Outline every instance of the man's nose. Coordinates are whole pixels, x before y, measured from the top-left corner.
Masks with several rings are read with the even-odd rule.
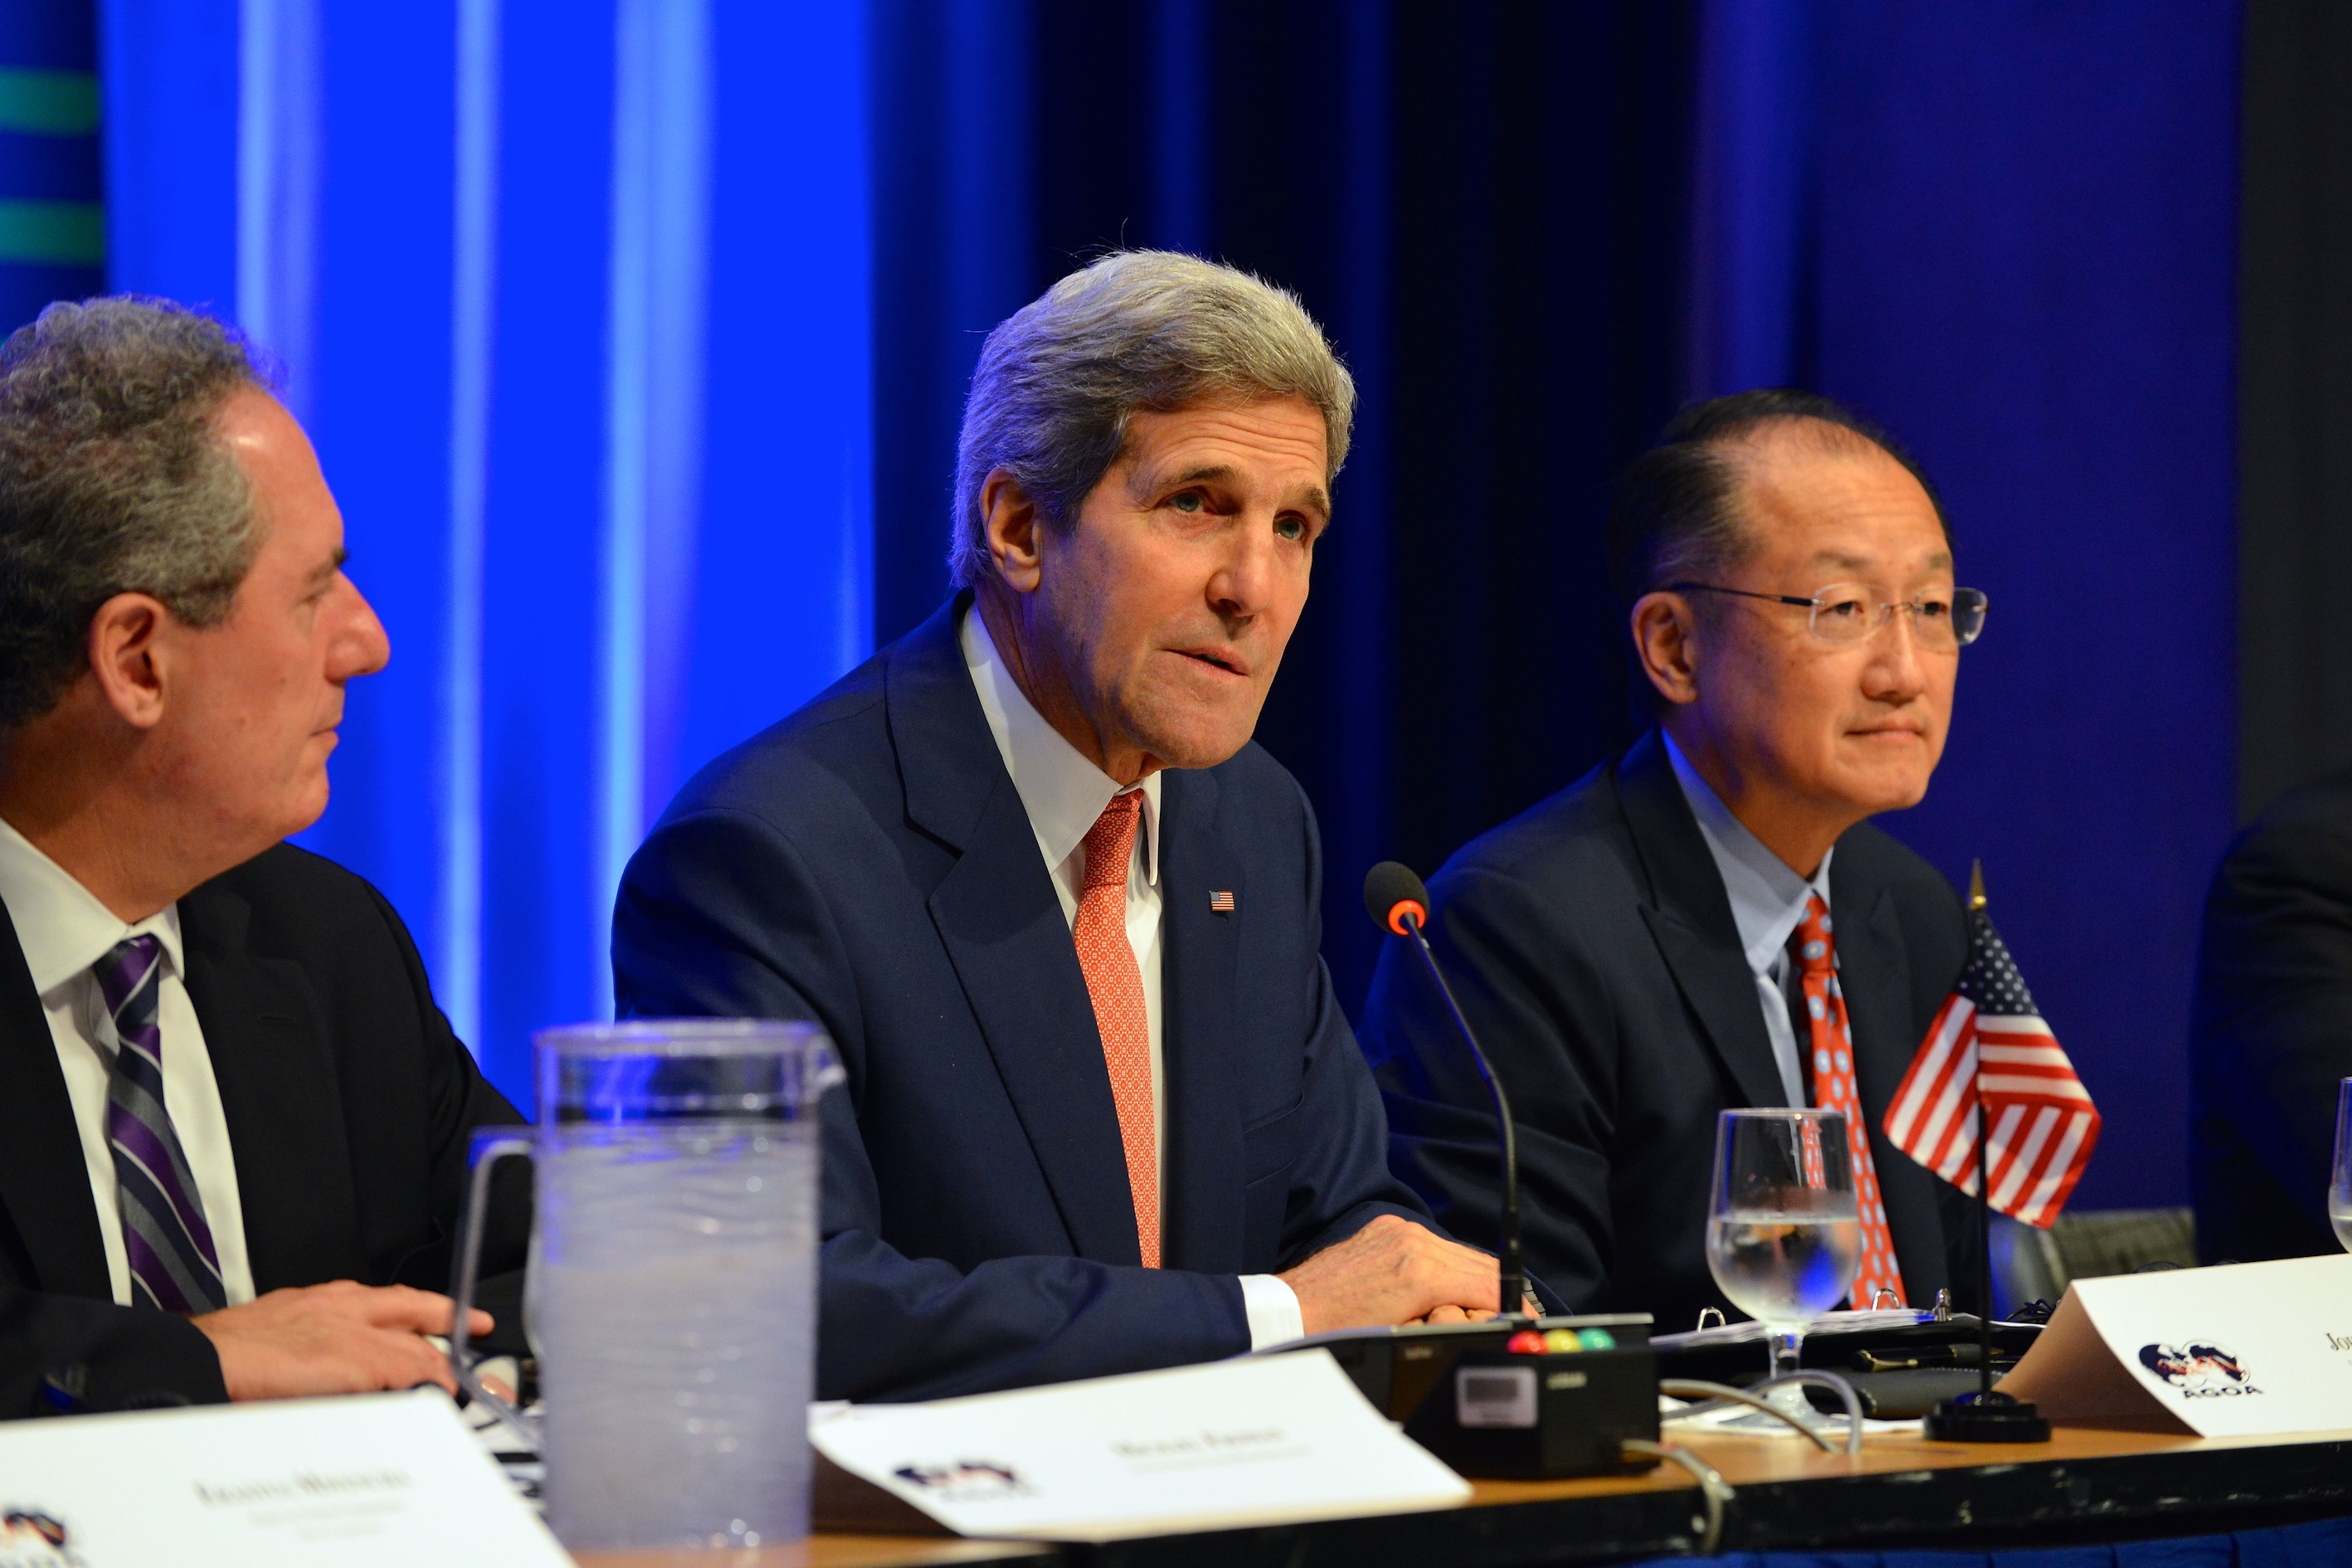
[[[1209,598],[1221,615],[1241,619],[1255,616],[1266,606],[1271,594],[1275,572],[1275,542],[1271,520],[1252,519],[1248,526],[1236,530],[1226,556],[1209,584]]]
[[[1926,685],[1914,613],[1900,605],[1894,606],[1886,623],[1879,627],[1869,642],[1873,653],[1864,672],[1865,693],[1876,699],[1901,701],[1917,695],[1925,689]]]
[[[336,590],[336,597],[344,600],[329,650],[328,673],[330,679],[343,681],[378,672],[387,666],[390,655],[388,636],[369,602],[348,578],[341,578]]]

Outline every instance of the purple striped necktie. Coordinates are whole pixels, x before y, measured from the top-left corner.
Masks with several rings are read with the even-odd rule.
[[[165,1108],[158,1010],[163,955],[160,941],[151,934],[128,938],[110,950],[93,968],[120,1038],[110,1082],[107,1126],[117,1177],[121,1227],[131,1276],[133,1302],[181,1313],[203,1313],[226,1305],[215,1243],[203,1212],[200,1194]]]

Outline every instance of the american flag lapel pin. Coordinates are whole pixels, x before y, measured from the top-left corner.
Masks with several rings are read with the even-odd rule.
[[[1212,912],[1230,914],[1235,910],[1235,897],[1234,892],[1229,890],[1213,890],[1210,894],[1210,908]]]

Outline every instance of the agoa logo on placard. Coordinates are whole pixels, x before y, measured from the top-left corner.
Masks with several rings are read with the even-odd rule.
[[[2177,1344],[2151,1344],[2142,1347],[2138,1356],[2144,1367],[2179,1392],[2183,1398],[2238,1397],[2260,1394],[2263,1392],[2250,1382],[2250,1374],[2239,1357],[2225,1346],[2208,1341],[2190,1341]]]
[[[0,1510],[0,1568],[85,1568],[86,1561],[71,1545],[69,1527],[54,1516],[34,1509],[11,1506]]]
[[[906,1464],[893,1470],[894,1477],[938,1497],[940,1500],[964,1503],[992,1501],[1033,1495],[1034,1490],[1012,1466],[998,1461],[964,1459],[952,1464]]]

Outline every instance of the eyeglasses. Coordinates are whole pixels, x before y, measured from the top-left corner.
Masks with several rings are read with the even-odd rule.
[[[1982,631],[1989,603],[1986,594],[1969,587],[1931,592],[1909,600],[1898,600],[1874,584],[1832,584],[1810,597],[1768,594],[1689,582],[1668,584],[1669,591],[1718,594],[1808,608],[1810,631],[1823,641],[1843,645],[1866,641],[1886,626],[1898,610],[1910,612],[1914,634],[1925,647],[1952,650],[1974,642]]]

